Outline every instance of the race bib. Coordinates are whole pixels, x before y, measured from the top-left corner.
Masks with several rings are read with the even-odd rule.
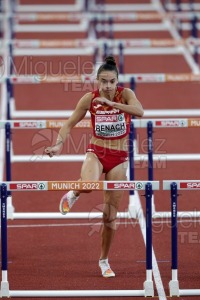
[[[95,118],[95,132],[96,136],[108,138],[114,137],[118,137],[123,136],[126,132],[126,125],[124,112],[120,114],[106,115],[96,115]]]

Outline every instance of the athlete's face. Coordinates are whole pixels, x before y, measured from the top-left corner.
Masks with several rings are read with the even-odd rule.
[[[99,74],[98,81],[99,90],[106,94],[110,95],[110,94],[114,93],[118,82],[117,75],[115,71],[103,71]]]

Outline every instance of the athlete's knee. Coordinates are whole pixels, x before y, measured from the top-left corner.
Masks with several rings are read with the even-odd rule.
[[[114,207],[114,206],[110,204],[106,204],[104,208],[103,215],[103,221],[104,225],[105,225],[110,228],[115,229],[116,225],[117,211],[116,207]]]
[[[110,230],[116,230],[117,226],[116,228],[116,218],[112,219],[108,218],[103,216],[103,223],[104,227]]]
[[[107,213],[103,212],[103,223],[105,224],[109,224],[115,221],[117,217],[116,215],[114,216],[108,215]]]

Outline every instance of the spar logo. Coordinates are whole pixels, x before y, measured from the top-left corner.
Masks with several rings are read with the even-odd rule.
[[[124,119],[124,115],[122,114],[121,113],[118,117],[119,122],[120,121],[123,121]]]
[[[107,188],[110,189],[135,189],[135,183],[133,182],[134,183],[124,182],[114,183],[108,182],[107,184]]]
[[[40,122],[30,121],[22,121],[20,122],[14,122],[14,127],[25,128],[42,128],[43,126],[44,125]]]
[[[45,183],[37,183],[31,182],[27,183],[26,182],[22,183],[14,183],[10,184],[10,190],[44,190],[45,188]]]
[[[200,181],[195,181],[197,182],[180,182],[180,188],[185,189],[200,189]]]
[[[139,190],[143,189],[143,183],[139,182],[137,182],[136,185],[136,189]]]
[[[39,183],[38,186],[39,191],[40,190],[44,190],[45,188],[45,184],[43,183]]]
[[[168,119],[170,120],[157,120],[155,123],[155,124],[158,128],[159,126],[164,127],[185,127],[185,121],[183,120],[176,120],[170,119],[172,120]]]
[[[107,188],[109,189],[113,189],[113,190],[117,189],[121,189],[124,190],[122,189],[128,190],[135,189],[139,190],[143,188],[143,184],[140,182],[134,183],[136,182],[119,182],[111,183],[113,182],[108,182],[107,184]]]
[[[156,78],[157,80],[158,81],[163,81],[162,77],[158,77],[160,76],[156,77],[153,73],[152,75],[150,74],[148,75],[142,75],[136,76],[136,81],[139,82],[155,82]]]

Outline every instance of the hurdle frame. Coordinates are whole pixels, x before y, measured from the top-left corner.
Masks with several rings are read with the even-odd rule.
[[[95,84],[95,80],[94,76],[89,77],[84,75],[67,76],[63,75],[59,76],[40,76],[36,75],[24,76],[25,75],[15,76],[11,75],[9,76],[5,76],[0,79],[2,82],[6,81],[7,91],[7,107],[8,120],[12,119],[21,118],[33,118],[37,117],[42,118],[65,118],[71,116],[72,110],[63,111],[63,110],[52,111],[52,110],[29,111],[25,110],[16,110],[15,105],[15,99],[13,93],[13,84],[44,84],[53,83],[74,84],[78,83],[89,84]],[[153,74],[149,73],[139,74],[119,74],[119,82],[126,83],[130,83],[130,87],[132,90],[132,87],[139,83],[149,83],[154,82],[158,83],[173,82],[182,82],[187,81],[192,82],[196,82],[200,81],[200,74],[194,70],[196,74],[191,73],[183,74],[167,74],[161,73]],[[145,117],[149,118],[150,117],[178,117],[195,117],[200,116],[200,109],[182,109],[172,110],[174,109],[164,110],[160,109],[154,110],[145,110],[144,113]],[[89,117],[88,112],[85,117]],[[10,64],[10,69],[12,66]]]
[[[167,119],[169,120],[163,119],[157,119],[153,120],[149,120],[141,121],[142,125],[146,124],[147,128],[148,148],[148,180],[151,180],[150,181],[154,180],[153,169],[153,161],[155,161],[153,151],[153,128],[198,128],[200,125],[200,119]],[[154,201],[154,197],[152,202],[153,206],[153,218],[167,218],[172,217],[172,212],[156,212]],[[200,217],[200,211],[183,211],[181,212],[177,212],[178,217],[185,218],[187,218],[189,213],[191,217]],[[180,155],[180,160],[200,160],[200,155],[190,154],[192,155]],[[177,160],[177,154],[173,156],[172,154],[171,161]],[[169,155],[166,155],[166,159],[168,157],[169,160]]]
[[[159,182],[157,181],[152,182],[146,181],[94,181],[93,182],[89,181],[49,181],[23,182],[18,181],[16,182],[2,182],[0,185],[1,207],[1,244],[2,254],[1,258],[2,262],[2,276],[0,297],[18,297],[20,296],[25,297],[29,296],[34,297],[62,297],[64,296],[69,297],[101,296],[137,296],[154,297],[154,290],[152,276],[152,217],[151,208],[152,190],[159,190]],[[126,190],[145,190],[146,204],[146,279],[143,284],[144,288],[143,290],[118,290],[117,295],[115,290],[108,290],[102,291],[97,290],[91,291],[92,290],[70,291],[36,291],[21,291],[9,290],[8,274],[7,259],[8,261],[7,248],[7,194],[8,190],[13,191],[47,191],[66,190],[66,185],[71,185],[75,183],[79,185],[80,190],[84,190],[89,186],[91,190],[124,190],[124,185]]]
[[[200,294],[200,289],[180,289],[179,287],[178,272],[178,228],[177,224],[178,210],[178,201],[177,201],[179,194],[177,193],[181,190],[200,190],[200,180],[191,180],[187,179],[189,180],[164,180],[163,183],[163,190],[170,190],[171,208],[171,267],[172,270],[171,275],[171,280],[169,281],[169,285],[170,297],[177,296],[177,297],[182,296],[199,296]]]
[[[148,165],[148,180],[152,182],[154,178],[153,169],[153,162],[156,161],[169,160],[173,161],[178,160],[200,160],[200,154],[189,154],[185,155],[177,154],[159,155],[153,154],[153,128],[200,128],[200,118],[184,118],[182,119],[132,119],[129,140],[129,172],[130,180],[134,180],[134,163],[136,162],[147,161]],[[37,160],[31,158],[29,155],[13,155],[11,144],[11,129],[31,129],[54,128],[59,128],[64,124],[65,120],[17,120],[13,121],[5,120],[0,122],[0,129],[6,128],[5,132],[6,138],[6,171],[7,181],[11,181],[11,162],[34,162]],[[137,128],[146,128],[147,132],[148,149],[148,153],[144,155],[137,153],[136,149],[134,131]],[[41,162],[70,162],[72,161],[83,162],[85,155],[61,155],[51,158],[44,156],[38,161]],[[152,206],[152,210],[153,218],[168,218],[171,216],[171,212],[156,212],[154,201],[154,197],[153,195]],[[12,204],[12,199],[11,195],[8,199],[8,218],[12,219],[14,218],[18,218],[18,213],[15,213]],[[183,212],[178,212],[178,217],[187,218],[189,214],[194,217],[200,217],[200,211]],[[75,128],[90,128],[91,124],[89,119],[84,119],[77,124]],[[132,218],[137,218],[137,209],[134,205],[133,201],[129,201],[129,210]],[[43,213],[36,214],[32,213],[29,217],[36,218],[50,218],[50,215],[48,217]],[[52,213],[51,218],[61,218],[60,214]],[[26,213],[20,213],[20,218],[27,219]],[[130,196],[129,200],[131,200]]]

